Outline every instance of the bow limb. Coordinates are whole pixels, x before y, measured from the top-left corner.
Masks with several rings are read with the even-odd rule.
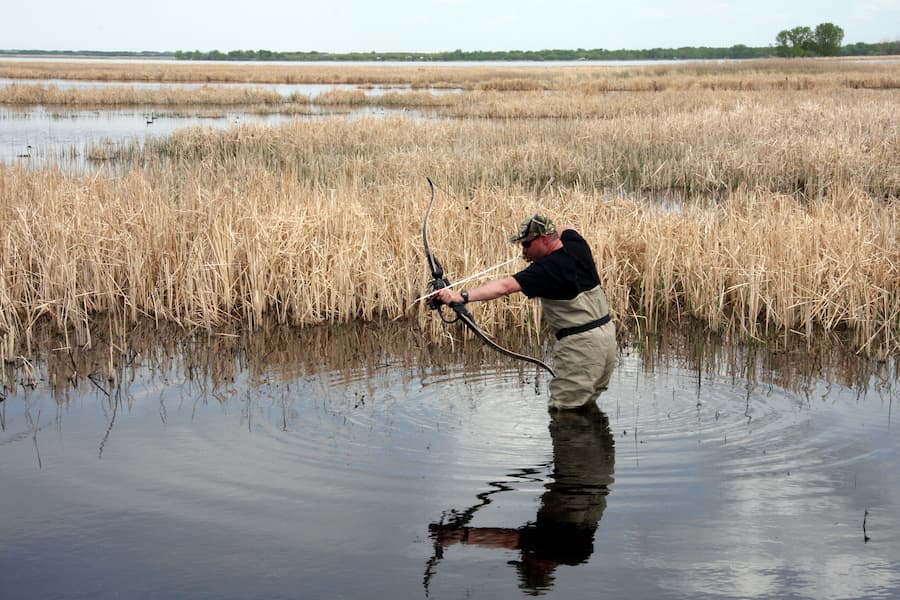
[[[432,284],[435,290],[447,285],[446,281],[443,286],[435,286],[436,281],[444,281],[444,273],[442,265],[435,257],[429,245],[427,231],[428,221],[435,198],[435,187],[431,179],[427,178],[430,188],[431,197],[423,222],[422,234],[424,247],[432,276],[434,280]]]
[[[534,364],[546,370],[551,376],[555,377],[556,373],[551,367],[539,359],[512,351],[501,346],[490,338],[475,324],[474,319],[469,311],[461,304],[452,304],[451,308],[457,313],[458,317],[470,331],[478,337],[490,347],[505,356]]]
[[[456,313],[456,318],[448,320],[441,311],[444,305],[435,297],[427,303],[431,308],[437,310],[442,320],[449,323],[459,320],[475,335],[491,348],[500,353],[511,358],[531,363],[543,368],[555,377],[555,372],[550,366],[538,359],[511,351],[501,346],[489,337],[477,326],[472,315],[463,304],[450,304],[451,309]],[[428,221],[435,198],[435,186],[431,179],[427,178],[431,192],[431,198],[423,222],[422,236],[427,259],[433,280],[431,284],[434,291],[449,286],[450,282],[445,276],[443,268],[441,264],[434,255],[429,245],[427,231]]]

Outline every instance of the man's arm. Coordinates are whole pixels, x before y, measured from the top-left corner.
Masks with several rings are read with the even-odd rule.
[[[480,301],[487,301],[516,292],[520,292],[521,288],[517,280],[512,277],[507,277],[490,281],[480,286],[468,290],[469,302]],[[463,302],[463,298],[460,292],[449,288],[442,288],[437,294],[441,301],[447,304]]]

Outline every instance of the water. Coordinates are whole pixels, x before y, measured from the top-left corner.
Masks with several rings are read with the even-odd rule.
[[[161,108],[105,109],[51,109],[39,106],[20,109],[0,108],[0,163],[28,165],[35,168],[51,165],[58,165],[76,170],[95,167],[103,164],[102,156],[114,153],[115,149],[134,143],[141,145],[150,137],[165,137],[180,129],[197,126],[219,129],[226,129],[245,124],[257,124],[274,126],[299,118],[304,119],[338,117],[345,118],[380,117],[396,114],[419,117],[417,112],[356,106],[353,110],[313,107],[304,115],[277,113],[258,114],[240,109],[173,109]]]
[[[316,118],[339,117],[343,118],[382,117],[397,114],[417,118],[423,116],[417,111],[371,107],[351,107],[318,106],[312,103],[306,114],[274,113],[259,114],[242,107],[227,108],[213,107],[141,107],[122,109],[31,106],[19,108],[0,108],[0,162],[8,164],[23,164],[35,167],[58,165],[77,170],[95,167],[104,163],[89,157],[110,155],[119,147],[133,143],[140,145],[150,136],[164,137],[179,129],[197,126],[225,129],[245,123],[275,126],[296,118]],[[296,94],[314,99],[320,94],[335,90],[359,90],[369,96],[378,96],[391,92],[410,91],[410,86],[359,86],[352,84],[265,84],[221,83],[213,87],[258,88],[272,90],[286,98]],[[0,87],[16,84],[25,85],[55,86],[62,89],[77,88],[127,87],[156,89],[165,88],[199,88],[208,84],[196,83],[123,82],[65,80],[26,80],[0,79]],[[461,92],[457,89],[429,90],[435,95]]]
[[[393,325],[262,334],[248,339],[130,341],[139,354],[96,341],[96,352],[47,351],[5,366],[0,441],[0,576],[3,598],[158,597],[263,598],[514,598],[536,594],[552,597],[701,598],[886,598],[900,595],[900,438],[891,413],[898,391],[896,366],[840,357],[830,369],[821,356],[749,354],[734,348],[708,348],[700,360],[690,343],[665,354],[628,348],[601,405],[604,415],[551,420],[546,410],[546,378],[532,368],[469,345],[462,364],[434,352],[414,333]]]
[[[135,88],[136,89],[186,89],[190,90],[206,88],[271,90],[286,98],[293,96],[307,96],[311,98],[323,93],[338,90],[352,91],[359,90],[369,96],[380,96],[390,92],[403,92],[412,90],[410,85],[361,86],[354,84],[345,84],[333,83],[325,84],[249,83],[227,82],[211,83],[135,81],[110,81],[55,79],[18,79],[0,78],[0,88],[11,85],[48,87],[52,86],[61,89]],[[449,90],[431,90],[433,94],[449,93]]]

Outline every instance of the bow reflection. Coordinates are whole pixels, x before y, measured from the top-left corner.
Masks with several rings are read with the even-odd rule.
[[[492,483],[492,490],[479,495],[479,503],[463,511],[452,511],[428,527],[436,551],[427,566],[424,582],[427,596],[430,582],[446,547],[459,544],[519,551],[519,558],[509,563],[518,572],[520,588],[533,594],[551,589],[558,565],[578,565],[586,562],[592,556],[595,533],[605,508],[614,472],[614,443],[607,416],[594,405],[586,412],[562,412],[553,415],[549,426],[554,458],[551,480],[542,496],[535,520],[517,528],[471,527],[467,525],[479,509],[491,503],[493,495],[513,488],[506,483]],[[518,477],[533,476],[537,470],[529,470]]]

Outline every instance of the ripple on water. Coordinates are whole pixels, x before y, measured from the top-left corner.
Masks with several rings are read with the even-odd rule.
[[[145,545],[155,541],[162,572],[173,572],[204,589],[237,563],[255,586],[272,569],[326,585],[351,580],[341,566],[376,556],[391,566],[391,579],[417,583],[433,549],[429,526],[471,510],[470,526],[515,529],[534,522],[552,484],[562,480],[547,410],[547,379],[527,369],[445,367],[412,371],[388,362],[373,367],[308,373],[238,372],[233,379],[212,382],[188,378],[179,370],[138,370],[121,391],[118,404],[89,385],[69,391],[61,404],[43,394],[6,398],[1,444],[5,510],[0,522],[8,539],[29,540],[14,556],[48,557],[78,536],[109,562],[122,551],[141,568]],[[612,466],[604,475],[609,494],[596,535],[595,554],[603,558],[579,568],[580,591],[612,582],[627,591],[629,576],[613,577],[613,570],[669,582],[677,597],[729,592],[719,582],[740,578],[739,590],[784,590],[771,573],[788,573],[797,564],[790,549],[798,546],[847,564],[848,547],[861,543],[861,519],[868,514],[870,535],[879,552],[896,548],[897,433],[890,425],[890,401],[815,382],[802,391],[675,367],[650,372],[626,357],[600,401],[615,441]],[[512,552],[453,547],[433,581],[434,589],[452,585],[456,576],[494,582],[499,595],[507,595]],[[131,536],[134,528],[144,531],[139,552]],[[191,556],[204,555],[201,574]],[[883,574],[868,561],[867,576]],[[182,551],[168,551],[176,538]],[[887,575],[896,562],[880,566]],[[731,566],[751,557],[739,570]]]
[[[896,444],[896,435],[891,434],[887,409],[859,401],[857,392],[823,383],[804,393],[768,385],[736,381],[731,377],[706,373],[699,380],[696,372],[675,368],[658,373],[643,373],[635,362],[626,361],[620,368],[609,391],[601,399],[601,404],[609,414],[617,443],[616,464],[636,466],[629,475],[635,483],[645,486],[651,502],[656,501],[654,489],[665,489],[665,482],[688,484],[712,480],[794,478],[796,482],[781,486],[777,494],[814,496],[835,486],[834,477],[852,477],[854,466]]]
[[[389,368],[381,375],[327,373],[285,381],[252,382],[244,378],[219,388],[213,394],[196,387],[150,383],[134,394],[133,409],[118,416],[101,459],[109,476],[119,482],[130,480],[135,487],[161,491],[192,504],[218,505],[302,498],[310,506],[347,494],[363,493],[376,504],[399,494],[421,494],[421,480],[442,474],[472,491],[515,466],[547,461],[545,398],[535,394],[533,385],[520,385],[517,375],[480,373],[475,376],[438,374],[415,383],[403,382],[403,373]],[[95,450],[85,454],[82,474],[89,473]],[[91,485],[92,475],[83,478],[80,485]],[[97,428],[102,426],[103,417],[94,420]]]

